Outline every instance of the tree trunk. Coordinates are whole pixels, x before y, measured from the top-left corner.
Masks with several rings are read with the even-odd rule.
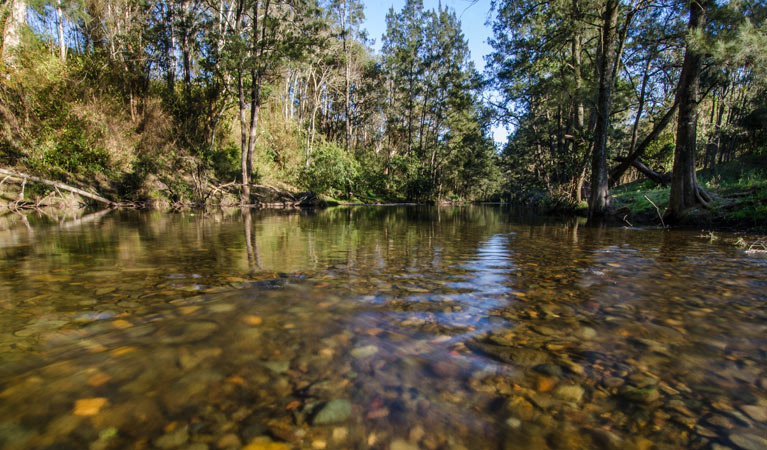
[[[350,148],[351,134],[350,99],[350,76],[351,54],[350,47],[347,42],[348,38],[346,28],[346,20],[348,16],[348,8],[347,1],[343,0],[343,25],[344,29],[343,34],[343,49],[345,57],[345,100],[344,104],[345,114],[345,150],[348,152]],[[351,34],[351,24],[349,27],[349,31]]]
[[[678,98],[669,109],[654,126],[652,131],[640,143],[632,153],[628,156],[614,169],[610,173],[609,177],[611,185],[614,185],[631,165],[633,161],[642,156],[647,148],[662,132],[671,121],[677,110],[678,104]]]
[[[1,54],[3,63],[13,67],[14,61],[13,52],[21,45],[21,29],[26,23],[27,3],[23,0],[11,0],[10,11],[4,23],[3,32]]]
[[[182,55],[183,77],[185,93],[188,97],[191,91],[191,59],[190,36],[190,30],[191,24],[190,17],[190,10],[191,6],[188,1],[183,1],[181,5],[182,12],[181,29],[181,47]]]
[[[173,2],[168,3],[166,15],[166,21],[168,28],[168,34],[166,46],[166,54],[167,64],[166,81],[168,92],[173,95],[175,88],[175,76],[176,78],[175,70],[176,66],[175,55],[175,31],[173,23],[175,19],[174,15]]]
[[[578,22],[580,16],[578,2],[580,0],[573,0],[573,12],[574,24],[577,28],[574,30],[571,45],[573,72],[575,87],[575,127],[578,132],[582,134],[585,118],[584,106],[582,98],[582,43],[582,38],[580,26]]]
[[[634,150],[636,146],[638,128],[643,111],[646,95],[646,90],[649,77],[649,71],[653,53],[651,53],[646,59],[640,90],[640,95],[636,114],[633,126],[632,127],[631,138],[628,155],[630,155]]]
[[[592,158],[591,192],[589,206],[589,219],[603,215],[608,203],[607,143],[609,126],[611,99],[612,90],[614,82],[616,30],[619,4],[618,0],[607,0],[603,15],[602,48],[600,64],[599,89],[597,103],[597,120],[594,138],[594,147]]]
[[[66,62],[66,44],[64,36],[64,16],[62,8],[62,0],[57,0],[56,4],[57,22],[57,27],[59,43],[59,56],[62,64]]]
[[[710,199],[697,183],[695,159],[696,153],[698,94],[701,66],[701,55],[692,43],[688,42],[676,95],[678,99],[679,107],[672,179],[669,200],[669,214],[672,219],[680,219],[688,209],[698,205],[705,205]],[[701,2],[691,1],[688,28],[690,35],[704,28],[705,22],[705,9],[707,0]]]
[[[240,126],[241,152],[242,197],[241,198],[241,204],[245,205],[250,203],[250,194],[248,162],[248,143],[247,122],[245,96],[243,80],[243,67],[238,67],[238,99]]]

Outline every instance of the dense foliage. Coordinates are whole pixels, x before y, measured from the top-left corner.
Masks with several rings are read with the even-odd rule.
[[[513,125],[514,131],[504,151],[509,194],[519,197],[545,195],[562,199],[564,203],[579,204],[586,192],[590,192],[590,213],[602,214],[609,204],[608,187],[644,176],[671,185],[670,213],[679,214],[691,207],[709,204],[710,198],[695,180],[695,170],[722,164],[744,155],[767,155],[767,147],[761,139],[767,129],[764,111],[767,107],[766,65],[764,47],[767,42],[765,1],[757,0],[744,2],[612,0],[560,0],[549,2],[496,0],[495,5],[493,52],[488,58],[491,65],[491,79],[498,92],[498,110],[502,120]]]
[[[480,102],[481,78],[469,61],[468,48],[455,13],[447,8],[425,10],[420,0],[408,1],[402,11],[389,11],[381,55],[373,55],[361,25],[363,7],[358,0],[96,0],[12,1],[3,5],[3,54],[0,116],[6,125],[0,133],[0,147],[5,163],[57,179],[101,181],[102,189],[116,188],[122,196],[144,198],[162,195],[174,201],[206,200],[216,185],[236,181],[244,203],[255,199],[249,191],[254,183],[284,183],[339,198],[433,200],[452,198],[478,199],[495,192],[499,170],[494,144],[488,136],[488,117]]]
[[[373,53],[362,25],[363,7],[359,0],[11,0],[1,7],[2,59],[0,82],[0,150],[7,164],[57,179],[94,181],[124,198],[205,201],[224,191],[219,185],[237,186],[243,203],[258,200],[250,190],[260,184],[287,185],[341,199],[382,200],[505,199],[542,201],[559,206],[589,208],[590,216],[600,216],[615,207],[613,187],[644,177],[670,187],[667,202],[669,214],[678,218],[698,207],[711,207],[716,200],[695,174],[736,160],[757,161],[767,155],[767,58],[766,1],[663,0],[555,0],[550,2],[494,0],[492,49],[484,78],[473,66],[457,15],[447,7],[426,10],[421,0],[407,0],[401,10],[389,10],[380,54]],[[513,131],[500,154],[489,136],[493,121]]]

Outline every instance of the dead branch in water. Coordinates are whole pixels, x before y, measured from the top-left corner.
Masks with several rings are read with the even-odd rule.
[[[647,199],[655,208],[659,218],[664,229],[665,228],[666,228],[662,215],[657,205],[646,195],[644,195],[645,199]]]
[[[117,203],[100,196],[88,192],[59,182],[45,179],[38,177],[16,172],[6,169],[0,168],[0,174],[6,175],[13,178],[18,178],[23,180],[22,189],[22,194],[27,180],[48,185],[60,189],[75,193],[79,195],[108,205],[113,207],[117,206]],[[21,198],[16,203],[17,207],[21,199]]]

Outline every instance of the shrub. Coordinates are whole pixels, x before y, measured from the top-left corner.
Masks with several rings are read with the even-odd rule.
[[[300,173],[300,182],[302,186],[317,193],[326,194],[348,199],[354,191],[356,178],[359,172],[358,162],[349,154],[334,144],[322,142],[311,155],[309,166],[302,169]]]

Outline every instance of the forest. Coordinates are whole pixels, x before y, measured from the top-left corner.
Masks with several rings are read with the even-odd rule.
[[[738,2],[617,0],[493,1],[487,23],[493,36],[484,74],[473,65],[458,14],[448,6],[426,9],[421,0],[407,0],[401,10],[389,9],[380,52],[372,50],[371,38],[362,27],[365,6],[357,0],[6,0],[2,7],[2,64],[0,68],[0,151],[4,167],[100,192],[118,201],[200,204],[229,202],[258,203],[262,185],[293,191],[310,191],[332,200],[370,203],[389,201],[507,201],[586,213],[591,217],[661,206],[670,222],[698,209],[767,217],[767,60],[766,3],[760,0]],[[494,125],[511,130],[507,143],[495,143],[490,133]],[[30,188],[26,195],[44,195],[47,188]]]

